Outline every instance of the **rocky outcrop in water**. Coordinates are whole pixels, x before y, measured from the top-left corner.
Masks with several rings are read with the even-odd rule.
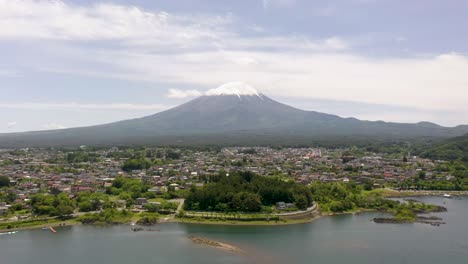
[[[193,236],[192,236],[187,237],[193,242],[196,244],[207,246],[220,249],[229,251],[233,252],[242,253],[243,251],[239,248],[235,246],[228,244],[212,240],[205,238]]]
[[[412,220],[405,219],[389,218],[375,218],[372,220],[376,223],[397,224],[414,223],[418,223],[429,224],[434,226],[438,226],[446,223],[442,221],[443,219],[439,217],[433,216],[426,217],[422,216],[418,216],[414,221]]]

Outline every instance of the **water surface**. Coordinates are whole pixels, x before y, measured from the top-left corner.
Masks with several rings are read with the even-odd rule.
[[[352,264],[373,263],[390,264],[399,263],[426,264],[435,263],[466,264],[468,260],[468,229],[465,222],[468,217],[468,198],[445,199],[437,197],[418,198],[423,201],[446,206],[449,212],[440,214],[448,224],[436,227],[420,224],[377,224],[370,221],[373,217],[383,216],[378,213],[365,213],[357,215],[344,215],[322,218],[307,224],[284,226],[261,226],[257,227],[172,224],[163,224],[156,227],[159,231],[132,232],[129,226],[100,227],[84,226],[57,228],[57,234],[44,230],[21,231],[14,235],[0,235],[0,264],[28,264],[32,263],[67,264],[97,263],[104,264],[153,263],[169,263],[173,264],[186,263],[202,264],[217,263],[345,263]],[[238,254],[193,244],[187,237],[191,235],[201,236],[221,241],[238,246],[247,251],[247,254]]]

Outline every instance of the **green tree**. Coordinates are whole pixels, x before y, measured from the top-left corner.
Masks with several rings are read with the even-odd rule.
[[[63,216],[67,216],[73,214],[74,208],[72,206],[63,204],[61,204],[57,206],[56,210],[55,215],[62,217]]]
[[[144,207],[148,212],[157,212],[160,208],[161,207],[155,204],[147,203],[149,204],[145,204]]]
[[[11,191],[7,193],[6,198],[5,200],[7,201],[5,202],[12,203],[16,200],[18,196],[17,195],[14,191]]]
[[[79,211],[84,212],[86,212],[93,211],[93,207],[91,203],[92,202],[86,201],[84,201],[78,204],[79,210]]]
[[[426,173],[424,171],[420,171],[418,174],[419,179],[424,180],[426,177]]]
[[[152,165],[152,164],[151,160],[144,158],[141,158],[137,159],[132,159],[125,161],[123,165],[122,166],[122,170],[127,171],[125,172],[130,172],[134,170],[141,170],[150,168]]]
[[[304,195],[300,195],[294,199],[297,201],[295,203],[297,208],[301,210],[303,210],[307,209],[307,200],[305,196]]]
[[[170,150],[166,152],[166,158],[169,159],[176,160],[180,159],[181,155],[180,153],[175,151]]]
[[[9,177],[5,176],[0,176],[0,189],[1,187],[5,187],[9,186],[10,182]]]

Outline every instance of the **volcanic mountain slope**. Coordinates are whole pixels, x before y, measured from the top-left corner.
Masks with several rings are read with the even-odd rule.
[[[282,141],[298,144],[306,144],[319,139],[361,138],[398,139],[431,138],[445,138],[463,135],[468,132],[468,126],[449,128],[426,122],[415,124],[409,124],[363,121],[352,118],[343,118],[333,115],[310,111],[301,110],[278,102],[248,87],[241,89],[226,87],[221,87],[177,107],[146,117],[95,126],[46,131],[5,134],[0,134],[0,147],[68,146],[87,145],[118,145],[141,144],[161,145],[182,144],[232,144],[236,145],[251,144],[276,144]]]

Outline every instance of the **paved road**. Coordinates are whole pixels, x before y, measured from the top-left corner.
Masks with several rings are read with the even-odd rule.
[[[310,207],[303,211],[297,211],[285,213],[275,214],[277,216],[292,216],[294,215],[307,213],[315,211],[317,208],[317,203],[314,203],[312,207]]]
[[[176,214],[180,212],[183,208],[183,207],[185,200],[186,199],[173,199],[175,200],[170,200],[173,201],[177,202],[179,203],[178,207],[176,211]]]

